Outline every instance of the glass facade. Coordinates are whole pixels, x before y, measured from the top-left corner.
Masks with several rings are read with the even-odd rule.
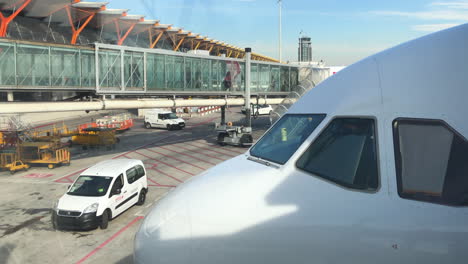
[[[178,55],[152,51],[105,49],[100,47],[98,51],[98,59],[96,63],[96,53],[95,49],[36,45],[8,42],[0,42],[0,86],[15,88],[31,87],[62,88],[78,88],[95,89],[99,92],[162,92],[172,91],[201,92],[242,93],[245,89],[245,64],[243,60],[227,58],[206,58],[185,54]],[[298,85],[298,68],[293,66],[253,61],[251,65],[251,93],[289,92],[293,86]],[[96,65],[98,65],[98,74],[96,74]]]

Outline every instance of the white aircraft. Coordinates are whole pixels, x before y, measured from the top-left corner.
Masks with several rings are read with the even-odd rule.
[[[246,153],[216,166],[181,185],[159,202],[145,218],[135,238],[134,258],[136,263],[417,263],[465,263],[468,259],[468,103],[468,23],[411,41],[369,57],[337,73],[307,93]]]

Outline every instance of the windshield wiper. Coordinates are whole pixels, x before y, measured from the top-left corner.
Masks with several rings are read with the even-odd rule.
[[[260,157],[252,156],[249,155],[247,159],[264,165],[267,166],[277,168],[279,168],[279,166],[266,160],[261,159]]]

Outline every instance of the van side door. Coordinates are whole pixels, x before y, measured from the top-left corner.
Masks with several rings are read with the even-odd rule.
[[[157,126],[161,128],[165,128],[166,127],[164,119],[164,115],[162,114],[158,114],[157,117]]]
[[[110,197],[111,203],[110,201],[110,206],[113,211],[113,218],[121,213],[127,208],[126,205],[128,202],[129,193],[128,188],[128,184],[125,184],[125,180],[122,172],[115,180],[111,190]]]
[[[139,173],[136,167],[135,166],[130,168],[126,171],[127,181],[127,183],[129,195],[127,199],[129,200],[127,203],[126,208],[128,208],[134,204],[138,201],[138,196],[140,188],[138,179],[140,178]]]

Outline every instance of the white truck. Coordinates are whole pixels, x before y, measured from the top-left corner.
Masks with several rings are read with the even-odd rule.
[[[146,112],[144,118],[144,124],[145,128],[149,129],[154,127],[159,128],[165,128],[169,130],[177,129],[181,129],[185,127],[185,121],[174,113],[170,111],[159,109],[152,109],[147,111]]]

